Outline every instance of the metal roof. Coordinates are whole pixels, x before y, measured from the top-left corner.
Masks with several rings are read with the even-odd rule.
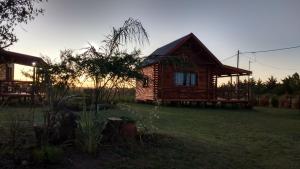
[[[219,71],[219,75],[230,74],[241,74],[239,75],[247,74],[251,74],[252,72],[250,71],[222,64],[217,58],[218,57],[214,56],[206,46],[192,33],[189,34],[178,39],[161,47],[157,49],[146,58],[144,60],[142,64],[143,67],[151,65],[158,62],[162,59],[167,57],[171,57],[173,52],[175,51],[187,41],[192,38],[196,41],[200,48],[204,49],[204,50],[207,54],[208,58],[209,56],[219,68],[220,72]]]
[[[190,34],[189,34],[172,42],[165,45],[157,49],[151,54],[149,55],[152,56],[163,56],[169,54],[170,52],[171,51],[176,48],[180,45],[187,40],[188,40],[192,33]]]
[[[0,50],[0,63],[5,63],[9,62],[10,63],[14,63],[28,66],[32,66],[32,64],[34,61],[37,65],[42,64],[46,64],[44,60],[42,58],[29,55],[13,52],[4,50]]]
[[[163,58],[166,57],[171,56],[172,52],[173,52],[180,47],[187,41],[190,39],[195,39],[200,48],[204,49],[208,55],[216,64],[221,65],[223,64],[208,50],[208,48],[192,33],[191,33],[178,39],[161,47],[157,49],[152,53],[145,59],[144,60],[142,65],[145,66],[150,65],[157,62]]]

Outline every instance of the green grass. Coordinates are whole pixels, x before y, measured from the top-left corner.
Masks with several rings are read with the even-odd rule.
[[[160,148],[158,153],[154,153],[158,159],[171,160],[172,157],[170,153],[178,154],[182,163],[188,163],[185,168],[194,168],[193,164],[203,165],[204,168],[267,168],[271,169],[278,168],[300,168],[300,110],[264,108],[256,108],[252,110],[211,109],[205,109],[173,107],[160,107],[158,112],[159,118],[154,120],[154,125],[158,128],[157,132],[169,135],[176,138],[176,141],[179,147],[175,144]],[[138,118],[148,116],[149,112],[153,111],[153,106],[149,105],[144,105],[134,104],[130,106],[136,111],[135,115]],[[103,113],[106,114],[118,116],[118,111]],[[174,165],[175,169],[178,164]]]
[[[160,118],[154,118],[154,106],[141,104],[130,104],[129,106],[132,111],[128,111],[117,109],[108,110],[100,112],[100,118],[112,116],[131,116],[149,126],[153,124],[157,129],[150,127],[152,131],[162,134],[154,144],[148,145],[125,148],[119,148],[100,151],[100,156],[113,152],[113,156],[117,156],[112,160],[104,160],[101,164],[107,168],[177,168],[181,169],[196,168],[207,168],[222,169],[228,168],[239,169],[261,168],[268,169],[300,169],[300,110],[264,108],[259,107],[252,110],[232,109],[208,109],[176,107],[160,107],[156,113]],[[22,112],[29,112],[30,109],[22,108],[5,108],[0,111],[0,120],[6,117],[7,113]]]
[[[41,107],[35,108],[37,107],[19,106],[2,106],[4,107],[0,107],[0,123],[6,122],[12,119],[13,118],[17,118],[23,120],[30,121],[34,123],[41,123],[43,120],[43,111],[47,110],[46,109]]]

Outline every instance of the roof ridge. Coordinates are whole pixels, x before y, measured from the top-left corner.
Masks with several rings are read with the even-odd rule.
[[[164,56],[167,56],[171,54],[184,44],[187,41],[192,38],[196,41],[197,45],[199,45],[200,48],[204,49],[208,56],[209,57],[210,57],[212,61],[218,65],[222,65],[222,64],[216,56],[200,41],[197,36],[194,35],[192,32],[188,34],[167,44],[161,47],[156,49],[153,53],[150,54],[146,60],[148,59],[149,63],[156,62],[153,60],[156,60]]]
[[[186,40],[186,38],[190,38],[192,34],[193,35],[195,34],[191,33],[190,33],[188,34],[166,44],[158,48],[152,53],[148,56],[152,56],[154,55],[159,56],[169,54],[172,49],[177,47],[177,46],[182,43],[179,43]]]

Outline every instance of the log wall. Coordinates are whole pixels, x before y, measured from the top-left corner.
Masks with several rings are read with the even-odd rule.
[[[182,69],[177,69],[171,66],[162,66],[159,77],[160,81],[158,91],[158,99],[165,100],[174,100],[178,101],[179,100],[208,100],[213,99],[214,88],[212,84],[213,83],[211,70],[207,67],[190,68]],[[176,86],[175,81],[175,72],[182,72],[193,72],[197,74],[197,85],[193,86]]]
[[[137,81],[136,84],[136,100],[139,101],[154,101],[155,96],[154,95],[154,65],[153,65],[143,68],[143,75],[144,73],[145,77],[148,77],[148,86],[146,87],[143,86],[143,81]]]
[[[0,80],[5,80],[6,78],[6,68],[5,64],[0,64]]]

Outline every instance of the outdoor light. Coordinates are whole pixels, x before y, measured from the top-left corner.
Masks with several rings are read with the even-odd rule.
[[[254,77],[251,75],[248,77],[251,79]]]
[[[32,66],[35,67],[36,66],[36,62],[32,62]]]

